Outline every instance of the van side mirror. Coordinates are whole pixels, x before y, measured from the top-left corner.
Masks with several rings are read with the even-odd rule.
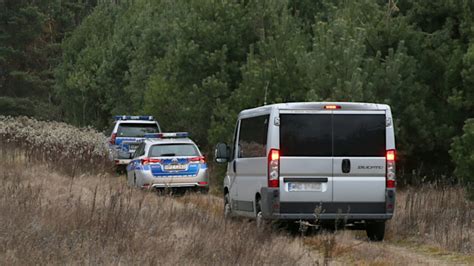
[[[216,145],[215,152],[215,161],[218,163],[227,163],[229,159],[230,155],[229,148],[226,143],[219,143]]]

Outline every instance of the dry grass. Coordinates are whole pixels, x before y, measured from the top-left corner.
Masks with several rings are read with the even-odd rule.
[[[387,238],[398,241],[407,239],[418,242],[437,246],[447,250],[468,253],[474,252],[474,230],[473,226],[474,212],[474,203],[466,199],[466,191],[461,187],[434,187],[426,185],[418,188],[411,187],[398,192],[395,216],[388,224],[387,233]]]
[[[117,178],[105,175],[99,176],[84,175],[73,178],[53,172],[45,166],[30,166],[26,168],[21,164],[4,162],[0,164],[2,170],[0,188],[2,198],[0,202],[0,263],[5,264],[159,264],[279,264],[287,265],[300,264],[312,264],[316,261],[310,256],[300,240],[278,235],[260,235],[248,221],[225,222],[220,216],[213,215],[199,208],[191,201],[194,196],[188,198],[184,203],[168,197],[160,197],[154,194],[128,188]]]
[[[103,144],[104,138],[98,133],[89,129],[77,129],[64,124],[40,122],[23,118],[16,120],[0,116],[0,264],[224,264],[305,264],[335,264],[344,263],[382,265],[392,261],[400,264],[421,263],[474,263],[474,256],[446,252],[448,250],[470,254],[473,250],[473,203],[465,199],[465,191],[458,187],[437,188],[429,186],[418,188],[409,188],[398,192],[395,218],[388,224],[386,241],[382,243],[368,243],[365,234],[346,231],[331,233],[324,232],[307,237],[293,237],[284,232],[260,233],[254,228],[254,223],[245,220],[225,221],[222,216],[222,197],[193,194],[177,198],[161,196],[127,187],[121,177],[114,177],[107,172],[107,152],[100,148],[96,150],[94,146]],[[434,254],[416,250],[423,245],[435,246],[443,255],[433,258]],[[51,137],[46,142],[34,136],[39,133],[44,137],[51,133]],[[406,245],[417,243],[417,249]],[[70,134],[78,136],[71,139],[66,138]]]

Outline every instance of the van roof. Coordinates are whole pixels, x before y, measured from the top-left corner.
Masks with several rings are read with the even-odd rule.
[[[244,116],[256,113],[263,112],[271,111],[272,109],[285,110],[319,110],[323,110],[325,105],[336,105],[341,106],[341,110],[390,110],[389,106],[385,104],[368,103],[354,102],[292,102],[288,103],[280,103],[268,105],[263,106],[244,110],[240,112],[240,116]]]

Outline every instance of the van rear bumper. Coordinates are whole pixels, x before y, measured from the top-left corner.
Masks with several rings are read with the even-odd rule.
[[[314,214],[294,213],[291,214],[287,213],[272,213],[264,216],[266,219],[279,220],[338,220],[342,221],[347,220],[347,221],[360,220],[387,220],[392,218],[393,214],[388,213],[384,214],[376,214],[370,213],[364,214],[360,213],[356,214],[329,213],[323,213],[318,215]]]
[[[386,210],[386,202],[280,202],[279,188],[261,188],[261,203],[262,213],[265,219],[286,220],[352,220],[387,220],[393,218],[393,213]]]

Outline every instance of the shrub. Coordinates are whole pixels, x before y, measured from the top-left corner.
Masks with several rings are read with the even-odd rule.
[[[54,169],[62,170],[73,176],[77,173],[80,167],[80,172],[101,172],[109,170],[112,161],[108,160],[109,154],[106,138],[103,134],[91,128],[77,128],[71,125],[59,122],[40,121],[26,117],[10,117],[0,116],[0,149],[3,160],[23,160],[28,163],[37,162],[44,162]]]

